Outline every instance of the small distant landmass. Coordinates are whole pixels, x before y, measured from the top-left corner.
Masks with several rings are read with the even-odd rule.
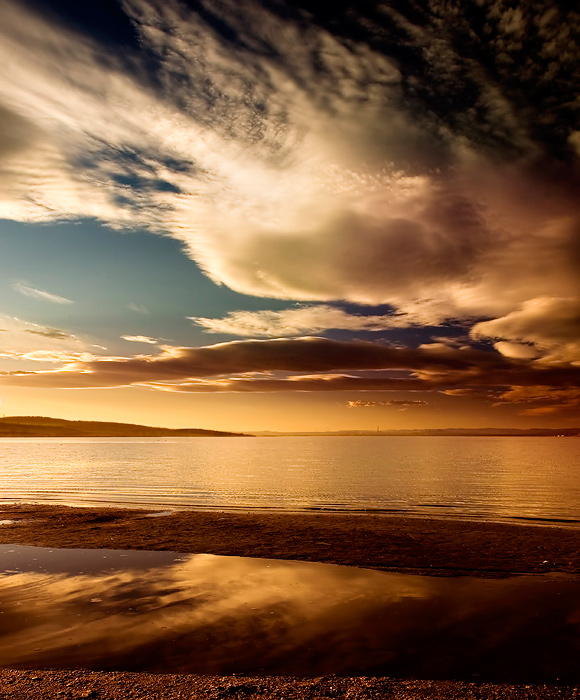
[[[195,428],[177,429],[162,428],[133,424],[110,422],[88,421],[75,421],[38,416],[12,416],[0,418],[0,437],[246,437],[248,434]]]
[[[357,430],[292,432],[258,431],[251,433],[243,433],[194,428],[173,429],[126,423],[91,421],[76,421],[39,416],[6,416],[0,418],[0,437],[256,437],[309,436],[409,436],[413,437],[428,436],[498,436],[515,437],[519,436],[538,437],[580,437],[580,428],[537,428],[525,429],[503,428],[460,428],[397,430]]]
[[[279,432],[267,431],[255,432],[254,436],[376,436],[481,436],[491,437],[496,436],[515,437],[519,436],[536,437],[580,437],[580,428],[563,428],[553,429],[547,428],[541,429],[537,428],[527,429],[501,428],[483,428],[479,429],[461,428],[447,428],[445,429],[384,430],[367,431],[359,430],[292,432]]]

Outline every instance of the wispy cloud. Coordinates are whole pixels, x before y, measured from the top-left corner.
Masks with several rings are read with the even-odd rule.
[[[143,305],[137,304],[132,302],[127,305],[128,309],[141,314],[145,314],[145,315],[149,314],[149,310]]]
[[[194,323],[203,327],[206,332],[256,337],[260,336],[275,337],[292,336],[318,333],[331,329],[346,329],[356,331],[381,331],[394,328],[406,327],[413,324],[413,318],[409,315],[386,314],[382,315],[361,315],[351,314],[341,309],[327,305],[303,306],[277,311],[264,310],[258,311],[235,311],[222,318],[189,317]]]
[[[59,340],[74,339],[75,337],[73,335],[61,330],[46,327],[34,326],[36,327],[22,329],[22,332],[41,336],[47,338]]]
[[[4,356],[21,357],[26,353],[40,351],[76,353],[84,351],[85,347],[83,341],[70,332],[60,329],[51,328],[10,316],[0,314],[0,326],[2,330],[1,350]]]
[[[347,403],[348,408],[372,408],[377,407],[392,406],[400,408],[405,408],[417,406],[423,406],[428,404],[428,402],[423,400],[395,400],[375,401],[353,400]]]
[[[157,345],[160,341],[156,339],[145,336],[139,335],[124,335],[120,337],[124,340],[131,342],[135,342],[148,344]]]
[[[17,282],[13,284],[13,288],[20,293],[24,295],[32,298],[50,302],[50,303],[63,304],[70,304],[74,303],[72,300],[34,287],[24,282]]]
[[[87,352],[76,352],[53,350],[37,350],[29,352],[10,355],[18,359],[29,361],[47,363],[55,363],[88,362],[97,359],[97,356]]]

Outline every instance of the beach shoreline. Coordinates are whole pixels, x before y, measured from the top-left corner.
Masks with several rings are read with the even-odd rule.
[[[0,543],[67,548],[143,549],[319,562],[417,574],[447,576],[469,575],[494,578],[512,575],[553,572],[580,574],[580,528],[543,524],[513,523],[384,514],[355,514],[332,512],[264,512],[250,511],[129,509],[113,507],[79,507],[39,504],[4,504],[0,511]]]
[[[433,576],[476,576],[490,578],[550,572],[580,574],[580,529],[563,527],[400,516],[332,513],[242,512],[186,510],[168,511],[138,509],[73,507],[35,504],[8,504],[0,506],[0,544],[52,547],[159,550],[319,562]],[[428,698],[518,699],[579,698],[579,686],[508,685],[458,681],[408,680],[355,677],[300,678],[268,677],[254,678],[108,672],[0,669],[0,700],[34,697],[43,700],[60,697],[116,700],[154,698],[172,700],[243,698],[247,700],[320,698],[421,700]]]

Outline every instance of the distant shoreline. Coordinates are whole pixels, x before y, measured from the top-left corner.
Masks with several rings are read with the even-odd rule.
[[[274,431],[253,431],[253,437],[288,437],[293,436],[300,437],[304,436],[313,437],[321,436],[342,437],[442,437],[580,437],[580,428],[534,429],[488,428],[479,429],[461,428],[448,428],[444,429],[420,429],[398,430],[359,430],[282,432]]]
[[[325,431],[297,431],[293,432],[273,431],[257,431],[246,433],[197,428],[167,428],[124,423],[93,421],[76,421],[39,416],[7,416],[0,418],[0,437],[13,438],[48,437],[62,438],[71,437],[104,438],[119,437],[295,437],[580,437],[580,428],[534,429],[490,428],[477,429],[465,428],[395,430],[379,430],[375,431],[355,430]]]

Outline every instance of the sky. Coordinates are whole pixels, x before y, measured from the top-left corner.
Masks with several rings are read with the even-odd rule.
[[[580,425],[580,16],[573,3],[526,0],[356,0],[4,0],[0,9],[0,287],[0,410],[6,415],[33,415],[231,430],[307,431],[468,427],[568,427]]]

